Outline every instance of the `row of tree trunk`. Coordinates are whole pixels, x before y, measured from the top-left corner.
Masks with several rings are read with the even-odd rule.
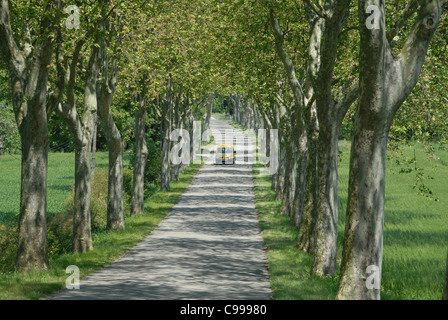
[[[209,142],[211,137],[210,130],[210,123],[214,101],[214,93],[203,95],[196,99],[192,99],[192,94],[182,90],[182,86],[176,87],[170,75],[168,81],[165,97],[160,96],[156,107],[159,113],[161,120],[161,147],[162,151],[161,174],[161,191],[169,191],[171,188],[171,181],[179,180],[179,175],[191,162],[195,157],[196,154],[201,152],[201,144]],[[199,140],[199,145],[195,146],[193,139],[195,135],[194,122],[199,116],[201,107],[205,107],[206,111],[203,118],[203,123],[200,128],[202,133]],[[184,144],[178,151],[179,155],[175,155],[181,157],[182,153],[188,153],[189,157],[185,158],[179,163],[173,164],[172,158],[173,144]],[[172,140],[172,134],[175,130],[178,132],[186,132],[177,140]]]
[[[71,56],[67,55],[62,37],[61,26],[50,19],[51,15],[45,13],[40,23],[40,30],[47,30],[42,33],[43,40],[34,45],[30,41],[22,50],[17,44],[11,28],[8,0],[2,0],[0,6],[0,26],[1,56],[8,67],[13,95],[13,105],[22,144],[22,164],[19,230],[19,242],[17,255],[16,268],[19,272],[25,272],[48,269],[46,229],[46,180],[48,160],[48,119],[52,112],[56,112],[66,122],[75,142],[75,188],[73,222],[73,251],[82,253],[93,250],[90,211],[92,173],[91,152],[95,128],[98,116],[106,137],[109,153],[109,165],[107,219],[107,230],[124,229],[123,200],[123,147],[120,134],[112,117],[111,108],[118,75],[119,39],[112,39],[118,26],[109,22],[105,4],[102,10],[102,16],[94,31],[78,40]],[[90,37],[91,48],[86,71],[82,115],[78,114],[75,90],[80,54]],[[134,212],[141,212],[143,205],[141,182],[136,178],[134,201]],[[57,74],[56,85],[51,91],[48,85],[49,66],[55,56]],[[50,1],[45,9],[46,12],[57,6],[57,19],[61,19],[63,5],[61,1]],[[139,126],[144,119],[144,114],[137,112]],[[109,35],[100,38],[100,33]],[[142,145],[142,154],[146,153]]]
[[[358,99],[359,106],[355,118],[350,165],[349,195],[348,199],[346,225],[337,299],[380,299],[380,283],[371,290],[366,284],[369,274],[369,267],[374,266],[381,274],[385,189],[385,169],[388,133],[396,112],[417,82],[428,47],[441,14],[443,1],[426,1],[420,6],[414,27],[405,46],[397,58],[392,57],[388,36],[382,19],[378,33],[364,27],[368,14],[360,14],[361,47],[359,80],[344,86],[337,99],[332,92],[333,73],[335,65],[339,33],[349,14],[350,0],[337,0],[323,9],[308,3],[307,14],[311,32],[309,43],[307,78],[302,82],[297,79],[294,65],[284,47],[284,36],[273,6],[270,13],[270,19],[278,56],[285,68],[289,90],[279,81],[278,94],[266,106],[258,99],[253,113],[248,99],[236,94],[230,97],[234,109],[233,120],[248,128],[253,128],[258,119],[263,119],[264,128],[279,128],[280,142],[279,170],[272,176],[272,187],[276,194],[276,199],[282,201],[281,213],[291,217],[291,222],[299,229],[298,248],[313,255],[311,272],[321,276],[337,274],[338,186],[338,141],[341,124],[350,106]],[[359,1],[359,12],[366,12],[367,1]],[[384,12],[384,2],[374,1],[377,6]],[[431,19],[431,27],[426,25]]]

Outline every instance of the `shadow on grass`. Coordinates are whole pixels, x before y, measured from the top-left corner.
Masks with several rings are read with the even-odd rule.
[[[431,245],[432,246],[446,247],[446,245],[448,238],[446,230],[436,231],[432,231],[428,232],[420,231],[397,229],[393,229],[389,228],[384,231],[384,242],[385,246],[400,246],[407,247]]]
[[[19,213],[15,212],[0,211],[0,224],[8,225],[13,223],[17,222],[15,216]]]
[[[407,300],[411,299],[422,300],[441,300],[443,293],[443,288],[445,280],[445,269],[444,264],[446,260],[446,255],[438,257],[427,257],[423,258],[420,256],[417,258],[399,259],[395,260],[386,256],[384,260],[382,272],[382,299],[391,300]]]
[[[64,191],[69,192],[71,191],[71,185],[52,185],[47,187],[48,189]]]
[[[441,215],[432,213],[424,212],[418,212],[406,210],[385,210],[385,223],[388,225],[396,225],[411,224],[419,221],[423,221],[433,219],[441,219]]]
[[[263,237],[267,251],[270,277],[274,300],[330,300],[334,299],[337,291],[337,277],[322,277],[311,275],[312,255],[300,251],[297,247],[298,229],[290,224],[290,218],[280,214],[281,205],[281,201],[275,201],[275,193],[271,188],[270,176],[258,176],[254,174],[255,195],[256,207],[259,217],[260,227],[263,233]],[[263,167],[260,165],[254,165],[254,173],[256,173],[258,168]]]

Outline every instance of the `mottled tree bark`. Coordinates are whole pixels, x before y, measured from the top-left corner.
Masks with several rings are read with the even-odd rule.
[[[240,123],[240,98],[239,94],[235,94],[235,96],[233,100],[234,102],[234,120],[235,122]]]
[[[298,125],[293,131],[295,142],[297,145],[297,167],[296,172],[294,196],[293,201],[292,212],[290,222],[299,228],[299,233],[302,226],[304,211],[303,213],[307,182],[307,167],[309,159],[309,155],[308,134],[306,129],[304,125],[304,120],[300,117],[298,120]]]
[[[97,141],[98,127],[98,123],[97,118],[94,122],[94,127],[92,141],[92,152],[91,171],[92,179],[94,179],[94,173],[96,162]]]
[[[327,127],[321,122],[321,118],[319,118],[320,127],[319,132],[318,155],[318,190],[317,209],[315,218],[314,249],[312,272],[322,276],[325,275],[335,275],[337,267],[336,257],[337,249],[338,208],[338,144],[339,122]]]
[[[186,99],[186,104],[187,108],[186,115],[184,119],[185,123],[185,125],[188,129],[189,134],[191,138],[192,143],[190,145],[190,165],[192,160],[193,160],[195,156],[195,152],[193,139],[194,135],[194,122],[195,120],[193,110],[193,103],[190,98],[190,94],[187,94]]]
[[[170,176],[171,172],[170,151],[171,142],[170,139],[172,117],[173,103],[173,86],[171,76],[168,81],[168,85],[166,95],[166,100],[162,104],[162,129],[161,133],[162,139],[162,152],[161,175],[161,191],[170,191]]]
[[[289,142],[287,146],[286,157],[285,182],[281,210],[281,214],[287,216],[291,216],[292,212],[293,203],[294,197],[294,193],[296,181],[297,159],[297,154],[293,140]]]
[[[205,120],[202,131],[203,133],[202,142],[207,143],[209,142],[211,137],[210,137],[209,133],[211,116],[212,116],[212,110],[214,103],[214,98],[215,94],[210,92],[208,100],[206,103],[206,109]]]
[[[99,115],[106,137],[108,149],[109,159],[108,184],[107,224],[107,230],[125,229],[123,207],[123,147],[120,133],[114,122],[111,112],[113,89],[104,87],[104,83],[98,100],[99,104],[98,107]]]
[[[145,128],[146,108],[144,97],[144,91],[139,96],[139,106],[135,116],[135,139],[136,139],[134,168],[133,177],[133,189],[131,203],[131,215],[136,215],[144,213],[144,191],[145,171],[146,163],[148,156],[148,150],[146,142]]]
[[[28,116],[23,120],[20,131],[22,147],[21,186],[19,226],[19,239],[16,265],[18,272],[27,272],[41,269],[45,270],[48,266],[46,230],[46,198],[48,154],[48,142],[47,119],[44,100],[39,102],[33,103],[28,103]]]
[[[279,134],[280,136],[279,143],[280,147],[279,162],[278,170],[276,176],[275,189],[276,195],[275,200],[281,200],[283,196],[284,189],[285,183],[286,159],[286,151],[284,139],[285,139],[283,135],[280,130]]]
[[[182,125],[183,125],[182,121],[181,108],[181,97],[182,93],[178,93],[175,102],[173,113],[173,129],[182,129]],[[178,164],[174,164],[172,165],[171,176],[171,180],[174,181],[178,181],[179,179],[180,172],[183,165],[182,166],[182,163]],[[173,142],[177,143],[177,140]],[[210,112],[210,116],[211,118],[211,114]]]
[[[91,159],[90,154],[91,144],[88,139],[82,139],[75,143],[75,186],[74,209],[75,207],[73,226],[73,251],[76,253],[83,253],[93,250],[93,247],[91,233],[91,218],[90,214],[91,192],[91,176],[90,172],[91,166]]]
[[[302,251],[312,254],[314,250],[315,221],[317,208],[318,186],[317,164],[318,154],[317,146],[318,132],[317,116],[315,113],[315,107],[312,108],[307,127],[307,163],[302,165],[306,167],[306,175],[304,175],[305,181],[304,183],[305,187],[303,191],[300,191],[300,187],[297,185],[296,190],[295,203],[293,224],[296,225],[299,231],[297,246]],[[299,201],[303,201],[302,205]]]

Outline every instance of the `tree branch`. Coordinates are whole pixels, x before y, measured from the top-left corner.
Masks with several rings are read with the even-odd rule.
[[[317,4],[313,1],[315,0],[303,0],[320,18],[327,19],[329,18],[326,12],[319,2],[319,4]]]
[[[417,11],[418,7],[418,0],[411,0],[403,11],[400,17],[396,22],[394,26],[387,34],[387,39],[389,43],[392,47],[393,45],[393,41],[395,37],[399,32],[403,26],[404,23]]]
[[[274,8],[271,6],[270,13],[270,20],[272,29],[274,34],[277,53],[284,65],[287,73],[291,88],[293,92],[295,102],[297,108],[301,108],[305,105],[304,100],[304,95],[303,90],[296,76],[294,65],[291,59],[290,59],[283,46],[284,42],[284,35],[279,24],[275,14]]]
[[[0,47],[0,53],[4,59],[5,63],[9,69],[15,77],[22,77],[26,67],[26,61],[25,57],[23,53],[19,48],[14,38],[10,23],[9,2],[8,0],[1,0],[0,7],[0,43],[3,43]]]
[[[357,80],[342,94],[342,98],[337,102],[338,108],[338,115],[339,119],[345,115],[350,107],[355,101],[358,98],[359,94],[359,80]]]
[[[388,86],[389,92],[388,97],[390,105],[393,109],[392,112],[401,105],[404,100],[411,92],[418,81],[425,58],[431,41],[443,12],[443,3],[447,0],[423,0],[412,30],[405,44],[397,58],[394,61],[393,67],[387,76],[390,86]]]

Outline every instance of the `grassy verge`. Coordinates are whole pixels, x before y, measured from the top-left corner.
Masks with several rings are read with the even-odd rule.
[[[74,265],[79,266],[81,278],[82,278],[98,270],[117,259],[122,255],[141,241],[154,230],[171,210],[182,194],[186,191],[201,165],[190,165],[180,177],[180,181],[171,181],[171,192],[165,192],[156,191],[150,197],[145,200],[145,212],[142,216],[127,217],[125,221],[126,229],[120,231],[95,233],[93,239],[94,251],[83,254],[63,254],[50,260],[50,266],[48,272],[37,272],[30,274],[20,274],[16,273],[0,274],[0,299],[39,299],[45,296],[65,287],[65,282],[68,275],[65,272],[67,266]]]
[[[258,175],[259,171],[263,166],[259,164],[253,166],[255,198],[255,205],[258,213],[260,226],[263,233],[263,237],[267,250],[267,254],[272,291],[274,300],[314,300],[333,299],[335,295],[337,287],[337,282],[331,278],[320,278],[316,276],[311,276],[309,271],[312,263],[312,256],[298,250],[296,246],[298,237],[298,230],[289,224],[289,218],[280,214],[281,202],[275,200],[275,193],[271,188],[271,181],[269,175]]]
[[[415,173],[399,173],[404,164],[398,164],[394,158],[389,159],[387,165],[385,219],[382,285],[382,300],[406,300],[410,299],[429,300],[441,300],[445,273],[448,238],[447,226],[448,216],[444,195],[448,194],[448,151],[435,148],[432,161],[428,160],[422,145],[415,145],[417,166],[424,169],[426,179],[425,183],[441,201],[437,202],[418,195],[418,190],[413,188]],[[280,216],[280,201],[274,201],[274,193],[271,189],[270,177],[257,175],[261,165],[254,165],[255,200],[264,239],[268,252],[268,260],[274,299],[334,299],[337,288],[338,276],[323,278],[310,275],[312,256],[299,251],[296,247],[298,231],[289,224],[289,217]],[[339,214],[338,237],[338,263],[340,263],[345,226],[350,152],[350,142],[340,141],[341,155],[339,169]],[[405,156],[413,158],[414,147],[401,147]]]

